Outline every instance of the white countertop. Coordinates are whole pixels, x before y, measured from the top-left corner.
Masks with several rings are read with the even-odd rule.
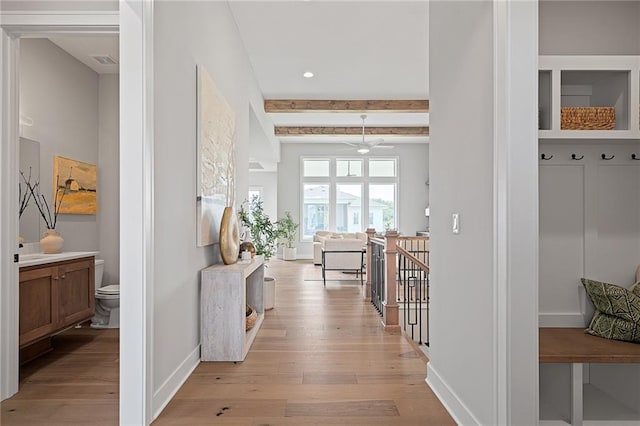
[[[45,264],[62,261],[80,258],[92,256],[96,256],[100,253],[96,251],[91,251],[87,252],[65,252],[54,254],[33,253],[27,254],[20,254],[18,263],[19,267],[31,266]]]

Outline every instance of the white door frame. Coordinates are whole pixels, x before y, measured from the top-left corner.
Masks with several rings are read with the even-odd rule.
[[[151,420],[151,322],[152,304],[151,294],[147,292],[151,278],[151,194],[152,158],[152,109],[148,108],[153,86],[146,77],[151,75],[152,43],[150,25],[152,18],[152,3],[138,0],[120,0],[120,12],[0,12],[0,171],[0,236],[0,310],[0,401],[9,398],[18,391],[18,268],[12,256],[17,253],[18,211],[7,206],[17,206],[19,113],[18,96],[18,84],[19,38],[24,37],[44,37],[55,34],[73,34],[120,33],[121,74],[120,79],[120,174],[121,224],[120,277],[122,286],[120,344],[120,424],[149,424]],[[137,216],[130,212],[140,212]]]

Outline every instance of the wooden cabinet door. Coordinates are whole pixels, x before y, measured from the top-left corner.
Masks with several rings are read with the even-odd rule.
[[[94,283],[95,279],[94,272],[94,263],[93,259],[84,259],[80,260],[58,265],[59,281],[58,303],[59,325],[62,327],[83,321],[94,314]]]
[[[47,266],[19,272],[19,345],[23,346],[53,332],[58,326],[58,270],[56,266],[45,267]]]

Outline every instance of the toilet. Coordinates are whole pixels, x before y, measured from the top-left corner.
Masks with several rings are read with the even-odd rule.
[[[91,327],[96,328],[119,328],[119,322],[120,292],[118,284],[102,285],[102,281],[104,270],[104,260],[100,259],[95,259],[95,314],[92,320]]]

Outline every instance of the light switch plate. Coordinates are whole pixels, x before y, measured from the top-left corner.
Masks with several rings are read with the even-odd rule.
[[[453,234],[459,234],[460,232],[460,218],[458,213],[452,213],[452,230]]]

